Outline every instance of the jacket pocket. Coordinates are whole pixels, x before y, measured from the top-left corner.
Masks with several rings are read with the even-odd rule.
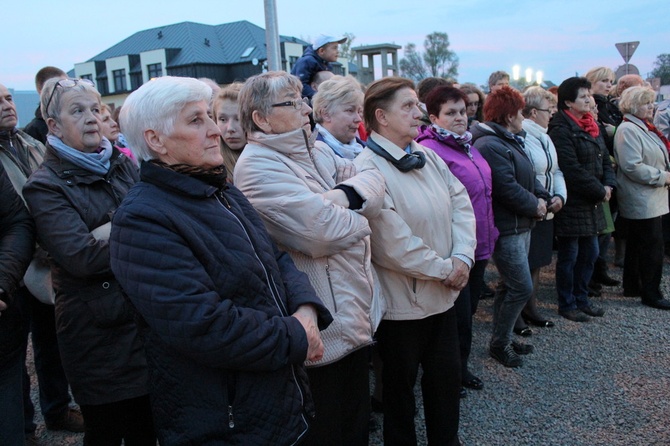
[[[120,285],[115,280],[111,280],[95,284],[84,288],[79,291],[79,295],[81,299],[85,303],[92,314],[96,325],[102,328],[107,328],[119,326],[133,321],[133,311],[130,305],[126,300],[121,291]]]

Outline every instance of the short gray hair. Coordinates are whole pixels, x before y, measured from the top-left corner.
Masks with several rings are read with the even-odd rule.
[[[193,78],[164,76],[149,81],[128,96],[123,105],[119,118],[124,135],[137,158],[146,161],[156,158],[156,154],[147,145],[144,136],[146,130],[151,129],[163,135],[171,135],[174,129],[175,122],[179,114],[187,103],[203,101],[209,104],[213,90],[203,82]]]
[[[40,109],[43,119],[52,118],[60,122],[61,105],[63,94],[67,92],[87,92],[92,93],[97,97],[98,102],[102,103],[100,94],[93,85],[88,82],[83,81],[79,79],[68,79],[75,82],[75,86],[67,87],[60,86],[57,84],[65,79],[59,77],[49,79],[45,82],[40,95]],[[47,105],[49,108],[47,111]]]
[[[302,89],[302,83],[297,77],[282,71],[270,71],[252,77],[247,80],[240,92],[238,101],[240,122],[243,129],[246,133],[257,131],[262,131],[254,122],[252,118],[253,111],[257,111],[261,116],[266,117],[272,112],[272,104],[284,90],[295,90],[300,96]]]
[[[313,98],[313,106],[314,120],[318,123],[323,123],[323,112],[332,113],[335,106],[342,105],[353,105],[362,107],[364,96],[360,85],[357,80],[350,76],[343,77],[341,76],[335,76],[319,85],[319,89]]]
[[[489,77],[488,82],[489,87],[493,86],[499,81],[505,79],[509,80],[510,79],[510,75],[506,72],[501,70],[493,72]]]
[[[650,102],[654,102],[656,98],[656,92],[651,88],[643,86],[637,86],[628,88],[623,92],[619,101],[619,107],[622,113],[627,113],[635,115],[639,111],[639,107],[644,104]]]
[[[533,86],[526,89],[523,93],[524,100],[525,102],[525,106],[522,112],[524,117],[529,117],[533,109],[540,109],[541,105],[543,99],[545,99],[551,104],[556,104],[556,97],[552,94],[547,91],[543,88],[539,86]]]

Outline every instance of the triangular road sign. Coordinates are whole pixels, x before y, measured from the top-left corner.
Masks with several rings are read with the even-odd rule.
[[[615,45],[621,55],[626,63],[628,63],[639,45],[639,41],[632,42],[616,43]]]

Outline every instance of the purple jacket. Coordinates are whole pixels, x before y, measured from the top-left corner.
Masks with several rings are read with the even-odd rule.
[[[420,129],[416,141],[422,145],[431,149],[441,158],[445,161],[451,171],[464,185],[469,195],[474,211],[476,219],[476,227],[477,247],[475,253],[475,260],[482,260],[490,258],[493,252],[499,233],[494,224],[494,216],[492,208],[492,177],[491,170],[487,162],[475,147],[471,146],[469,152],[451,136],[444,137],[436,133],[431,127],[423,125]]]

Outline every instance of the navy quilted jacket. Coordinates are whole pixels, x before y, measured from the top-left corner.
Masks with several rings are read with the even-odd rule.
[[[150,386],[153,411],[161,445],[283,445],[296,443],[306,432],[313,410],[303,366],[307,350],[306,334],[297,319],[288,316],[300,305],[308,303],[318,306],[321,330],[332,320],[303,273],[296,269],[288,255],[276,249],[257,214],[239,190],[231,186],[223,192],[194,178],[145,162],[141,169],[141,181],[129,193],[114,217],[110,244],[112,270],[143,319],[142,329],[150,370]]]

